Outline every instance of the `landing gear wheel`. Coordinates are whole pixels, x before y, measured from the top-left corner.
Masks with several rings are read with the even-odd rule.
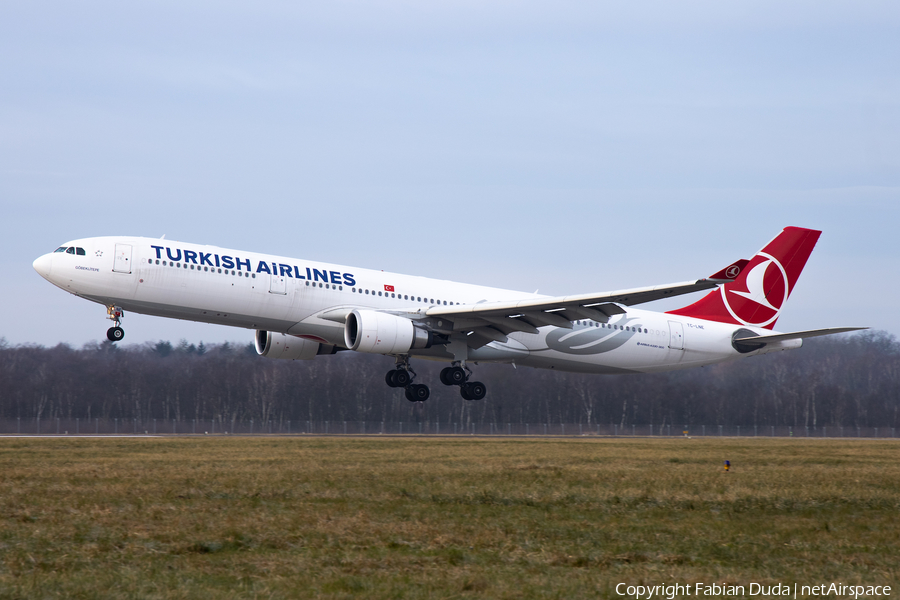
[[[425,402],[430,396],[430,391],[426,384],[413,384],[406,387],[405,396],[411,402]]]
[[[461,396],[467,400],[482,400],[486,394],[486,386],[480,382],[467,382],[460,388]]]
[[[108,329],[107,333],[107,337],[109,341],[114,342],[121,341],[124,337],[124,330],[120,327],[116,326]]]
[[[392,380],[395,387],[405,387],[411,382],[411,377],[408,371],[404,370],[396,370],[392,372]]]
[[[401,369],[396,369],[386,373],[385,380],[386,384],[390,387],[396,388],[401,387],[405,387],[411,382],[411,375],[407,370]]]
[[[467,376],[465,371],[462,367],[457,366],[453,367],[447,367],[440,372],[440,381],[445,385],[462,385],[466,382]]]

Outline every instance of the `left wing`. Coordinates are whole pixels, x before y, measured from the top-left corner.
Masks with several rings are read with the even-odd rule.
[[[495,302],[484,302],[467,305],[435,306],[425,309],[384,309],[380,311],[420,321],[432,317],[443,317],[435,322],[429,321],[428,328],[447,337],[454,333],[465,333],[467,346],[480,347],[494,341],[505,343],[509,334],[515,332],[537,333],[539,327],[552,326],[572,329],[572,321],[583,319],[606,323],[612,315],[627,313],[622,306],[631,306],[700,291],[709,290],[732,280],[749,261],[742,259],[707,278],[666,285],[578,295]],[[315,316],[343,324],[354,306],[342,306],[326,310]]]
[[[611,316],[627,312],[621,307],[635,305],[684,294],[711,289],[729,280],[709,278],[667,285],[600,293],[530,299],[505,302],[485,302],[473,305],[435,306],[426,310],[424,314],[429,317],[443,317],[452,322],[452,331],[457,332],[471,332],[469,345],[478,347],[493,341],[505,342],[508,334],[517,331],[537,334],[537,328],[549,325],[571,329],[573,321],[581,319],[591,320],[606,323]]]

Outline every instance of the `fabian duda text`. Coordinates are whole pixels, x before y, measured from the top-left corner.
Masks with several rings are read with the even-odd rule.
[[[621,596],[633,597],[638,600],[647,600],[660,599],[673,600],[680,596],[771,596],[800,597],[821,596],[850,597],[854,598],[891,595],[891,586],[846,585],[841,583],[836,583],[813,585],[762,584],[736,585],[697,582],[692,584],[660,584],[655,586],[633,585],[621,583],[616,586],[616,593]]]

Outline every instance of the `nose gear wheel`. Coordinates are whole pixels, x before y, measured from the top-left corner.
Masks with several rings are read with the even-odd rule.
[[[124,330],[121,326],[120,322],[124,315],[124,311],[121,307],[113,306],[107,306],[107,318],[114,322],[114,326],[107,330],[107,339],[112,342],[117,342],[123,339],[125,334]]]

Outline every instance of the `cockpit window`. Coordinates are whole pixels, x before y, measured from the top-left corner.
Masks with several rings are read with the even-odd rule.
[[[65,247],[61,247],[54,251],[54,253],[59,253],[64,252],[68,249]]]
[[[86,254],[84,249],[80,247],[77,247],[76,250],[76,255],[83,256],[87,255]]]
[[[66,253],[71,254],[75,254],[75,247],[70,247],[66,249]]]

